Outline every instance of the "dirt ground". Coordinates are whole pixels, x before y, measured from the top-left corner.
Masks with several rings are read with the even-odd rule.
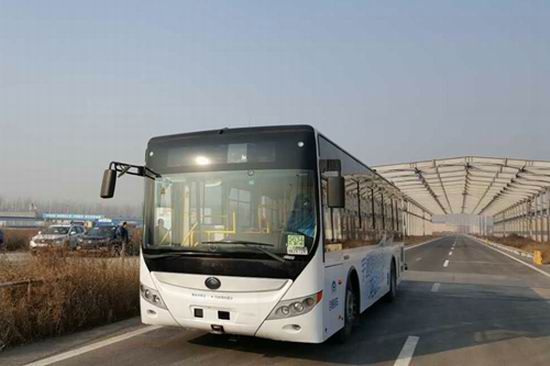
[[[538,242],[531,239],[522,237],[514,234],[506,237],[501,237],[491,236],[485,237],[487,240],[512,247],[531,253],[535,250],[539,250],[542,252],[543,264],[550,264],[550,242]]]

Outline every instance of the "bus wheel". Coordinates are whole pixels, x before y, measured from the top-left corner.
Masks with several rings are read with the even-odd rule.
[[[397,294],[397,279],[395,261],[392,260],[390,276],[390,287],[389,291],[385,296],[386,303],[387,302],[391,302],[396,298]]]
[[[348,278],[346,289],[345,299],[344,306],[344,326],[337,334],[337,340],[339,343],[343,343],[347,342],[350,338],[352,333],[353,327],[358,317],[358,310],[356,294],[354,290],[352,285],[351,278]]]

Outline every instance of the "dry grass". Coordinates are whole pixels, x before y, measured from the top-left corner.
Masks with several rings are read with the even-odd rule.
[[[39,229],[26,229],[9,228],[1,230],[4,232],[4,239],[6,243],[6,248],[8,251],[25,250],[29,249],[29,243],[32,237],[38,233]]]
[[[543,264],[550,264],[550,242],[538,242],[529,238],[527,238],[517,235],[513,234],[506,237],[500,237],[490,236],[485,238],[491,241],[516,248],[528,252],[533,253],[534,250],[539,250],[542,252]]]
[[[425,236],[405,236],[404,238],[404,242],[406,246],[420,243],[435,239],[439,237],[439,235],[427,235]]]
[[[129,255],[139,255],[140,248],[143,240],[143,229],[139,228],[136,228],[130,231],[130,240],[129,247],[127,251],[128,256]]]
[[[115,259],[70,257],[53,253],[40,255],[22,263],[11,262],[0,258],[0,283],[20,280],[33,279],[44,280],[41,284],[33,285],[29,294],[26,287],[4,289],[0,289],[0,348],[29,342],[41,338],[59,335],[98,325],[134,316],[139,314],[139,296],[138,292],[139,280],[138,262],[136,258]]]

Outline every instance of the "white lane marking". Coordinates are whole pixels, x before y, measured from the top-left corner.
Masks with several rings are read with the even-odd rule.
[[[422,257],[419,257],[415,259],[415,261],[419,261],[422,260]]]
[[[453,252],[454,251],[450,251],[449,254],[449,256],[452,256]]]
[[[397,359],[394,364],[394,366],[408,366],[410,363],[414,353],[416,347],[420,337],[414,336],[409,336],[406,341]]]
[[[488,248],[498,252],[512,259],[517,262],[522,264],[540,273],[545,276],[550,278],[550,273],[544,271],[536,267],[517,258],[494,247],[483,243],[477,240],[473,240],[476,242]]]
[[[72,350],[52,356],[26,364],[25,366],[45,366],[71,358],[97,349],[134,337],[161,328],[160,326],[149,326],[133,331],[109,338],[105,340],[94,343]]]
[[[444,265],[443,263],[443,267],[447,267],[449,264],[449,260],[445,260]]]
[[[438,292],[441,284],[439,283],[434,283],[431,289],[431,292]]]

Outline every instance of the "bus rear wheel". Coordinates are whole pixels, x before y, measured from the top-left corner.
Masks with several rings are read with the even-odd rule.
[[[348,279],[346,287],[346,290],[344,306],[344,326],[337,334],[337,341],[340,343],[344,343],[348,341],[351,337],[352,331],[355,324],[358,318],[358,298],[354,289],[352,285],[351,279]]]
[[[384,300],[387,302],[391,302],[394,301],[397,295],[397,277],[396,270],[395,261],[392,260],[390,275],[390,287],[389,291],[385,296]]]

